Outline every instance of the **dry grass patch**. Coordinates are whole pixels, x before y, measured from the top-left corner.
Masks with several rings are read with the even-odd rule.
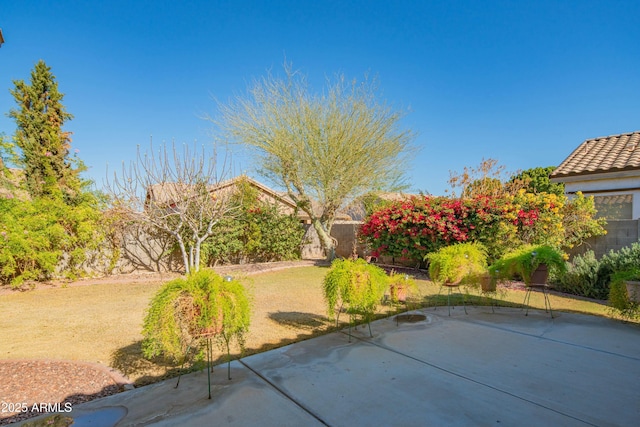
[[[149,361],[141,357],[142,324],[149,302],[163,283],[156,280],[151,283],[114,283],[104,282],[82,286],[69,286],[0,295],[0,327],[4,333],[0,335],[0,359],[58,359],[96,362],[111,366],[121,371],[138,384],[148,383],[177,373],[173,364],[162,360]],[[324,333],[333,326],[326,317],[321,284],[327,269],[323,267],[299,267],[240,278],[251,290],[253,297],[253,312],[251,328],[247,338],[245,355],[277,347]],[[240,354],[235,348],[235,356]]]

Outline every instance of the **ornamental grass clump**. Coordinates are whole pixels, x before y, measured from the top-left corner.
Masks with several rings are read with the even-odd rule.
[[[446,283],[467,285],[479,283],[479,278],[487,272],[487,252],[483,245],[476,243],[460,243],[444,247],[437,251],[426,255],[425,260],[429,260],[429,273],[431,280],[438,284],[442,284]]]
[[[185,356],[189,349],[203,349],[208,339],[213,339],[230,355],[230,344],[234,339],[243,350],[245,335],[249,329],[251,311],[249,295],[244,286],[236,280],[226,280],[212,271],[205,269],[184,278],[179,278],[166,283],[151,300],[143,326],[143,355],[148,358],[163,356],[176,361]]]
[[[388,285],[388,278],[384,270],[361,259],[352,260],[348,259],[335,259],[326,275],[323,282],[323,291],[328,313],[331,319],[344,308],[352,317],[358,315],[362,316],[364,321],[368,323],[372,320],[376,310],[383,298]]]

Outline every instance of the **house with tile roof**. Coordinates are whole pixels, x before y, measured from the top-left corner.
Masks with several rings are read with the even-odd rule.
[[[585,140],[551,173],[550,180],[557,183],[564,183],[566,194],[570,197],[579,191],[588,196],[593,196],[598,216],[606,218],[609,224],[607,227],[608,235],[597,239],[598,252],[603,253],[611,249],[616,250],[639,240],[640,198],[640,131],[601,137]]]
[[[290,198],[286,192],[279,192],[245,175],[241,175],[210,186],[208,190],[212,197],[220,199],[225,198],[235,191],[239,182],[243,181],[252,187],[258,190],[258,196],[259,200],[276,206],[281,214],[295,214],[304,227],[306,231],[302,248],[302,257],[307,259],[324,258],[324,254],[317,234],[311,225],[311,219],[308,214],[298,208],[295,202]],[[160,206],[164,209],[173,209],[178,205],[180,200],[188,199],[193,192],[189,185],[171,182],[166,182],[149,186],[146,191],[145,209],[151,206],[156,207]],[[362,245],[357,242],[355,231],[361,222],[353,217],[354,213],[348,210],[337,212],[336,221],[333,225],[331,235],[339,242],[336,251],[338,256],[347,257],[352,253],[354,244],[363,252]],[[317,202],[312,201],[312,210],[319,215],[320,207]]]
[[[238,183],[244,182],[258,191],[258,199],[262,202],[266,202],[277,206],[280,213],[288,215],[295,213],[303,224],[310,224],[310,218],[306,213],[298,209],[295,202],[288,196],[286,192],[279,192],[246,175],[240,175],[235,177],[210,186],[208,190],[212,197],[225,198],[230,194],[236,190]],[[171,182],[165,182],[151,185],[147,188],[145,205],[163,205],[171,208],[177,204],[176,199],[188,199],[193,191],[188,184]],[[336,221],[351,221],[352,217],[348,213],[342,212],[338,212]],[[312,200],[312,207],[316,213],[319,209],[316,202]]]
[[[640,218],[640,130],[636,132],[589,139],[581,143],[551,174],[551,181],[564,183],[566,194],[571,195],[579,191],[586,195],[593,195],[600,216],[604,216],[609,220],[617,220],[636,219]]]

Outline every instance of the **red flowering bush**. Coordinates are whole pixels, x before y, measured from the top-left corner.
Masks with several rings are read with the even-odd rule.
[[[363,240],[369,244],[374,256],[384,255],[411,259],[419,261],[427,254],[454,243],[470,241],[482,243],[487,249],[490,260],[499,258],[505,251],[524,244],[546,244],[560,248],[563,244],[565,232],[563,225],[563,207],[565,203],[564,197],[545,193],[535,194],[520,192],[514,195],[492,196],[479,196],[464,199],[426,196],[413,198],[402,202],[397,202],[383,207],[369,215],[359,231]]]
[[[490,262],[498,258],[507,251],[524,244],[547,245],[557,248],[570,248],[591,236],[604,234],[603,221],[594,218],[593,200],[579,195],[570,201],[566,197],[547,193],[528,193],[522,190],[515,194],[498,196],[477,196],[465,199],[425,196],[388,204],[369,215],[360,230],[360,235],[371,248],[374,256],[385,255],[422,261],[425,255],[455,243],[468,241],[481,243],[486,247]]]
[[[361,227],[360,234],[371,247],[373,256],[385,255],[422,260],[427,253],[436,251],[442,247],[458,242],[471,241],[480,241],[490,248],[510,235],[515,235],[517,225],[507,226],[503,220],[505,212],[512,208],[501,199],[484,196],[467,199],[453,199],[442,197],[423,196],[391,204],[371,214]]]

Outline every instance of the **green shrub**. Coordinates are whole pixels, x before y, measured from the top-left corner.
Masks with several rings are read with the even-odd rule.
[[[236,263],[241,261],[260,262],[281,261],[299,259],[301,246],[304,230],[298,219],[293,215],[286,215],[279,213],[276,206],[263,203],[258,207],[254,207],[240,213],[237,218],[225,218],[214,226],[214,234],[202,244],[202,256],[203,264],[211,266],[220,263]]]
[[[429,272],[431,280],[439,284],[445,283],[462,284],[467,284],[478,283],[479,277],[487,272],[487,255],[485,247],[478,243],[460,243],[444,247],[437,251],[426,255],[425,259],[429,261]]]
[[[24,200],[0,198],[0,284],[9,284],[15,288],[30,280],[45,280],[53,277],[58,267],[63,269],[62,274],[71,277],[79,276],[88,251],[97,249],[105,234],[100,226],[102,215],[98,207],[99,201],[87,194],[86,200],[78,205],[67,205],[60,199],[51,199],[43,198],[32,200]]]
[[[300,259],[301,244],[304,234],[304,230],[298,218],[293,215],[284,215],[279,213],[276,206],[265,204],[262,208],[252,211],[248,219],[259,231],[259,239],[254,245],[252,251],[248,251],[247,256],[251,259],[264,262],[269,261],[280,261]]]
[[[640,243],[635,243],[628,247],[623,248],[618,251],[612,251],[602,256],[600,260],[596,259],[593,251],[588,251],[582,255],[575,256],[571,262],[566,273],[557,277],[555,283],[558,290],[569,293],[595,299],[606,300],[610,295],[610,288],[613,278],[616,273],[640,268]]]
[[[594,298],[602,299],[606,299],[609,293],[609,287],[614,274],[621,271],[636,269],[640,268],[640,243],[633,243],[631,246],[622,248],[618,251],[611,251],[600,259],[597,281],[595,287],[595,294]]]
[[[600,267],[600,263],[596,258],[594,252],[590,250],[581,255],[575,256],[567,266],[567,273],[556,277],[553,280],[557,290],[563,292],[586,297],[602,299],[602,290],[598,288],[598,272]]]
[[[214,233],[202,244],[201,251],[201,260],[204,266],[214,266],[217,264],[229,264],[237,261],[243,249],[243,244],[241,239],[242,229],[240,221],[234,218],[223,218],[213,227]]]

